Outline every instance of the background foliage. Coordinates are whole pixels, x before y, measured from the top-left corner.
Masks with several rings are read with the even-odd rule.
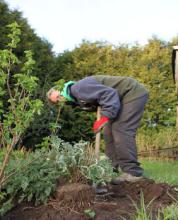
[[[78,80],[86,76],[93,75],[100,73],[104,74],[115,75],[130,76],[136,78],[139,82],[143,83],[150,92],[150,98],[145,111],[144,117],[142,121],[140,132],[147,130],[152,130],[156,132],[166,128],[175,126],[175,107],[176,103],[175,88],[172,77],[171,60],[172,46],[178,44],[178,37],[169,42],[164,41],[155,37],[150,38],[147,44],[143,46],[136,44],[131,46],[126,44],[112,45],[105,42],[91,42],[84,40],[73,51],[65,51],[59,55],[52,52],[52,45],[47,41],[38,37],[34,31],[29,25],[26,19],[23,18],[21,12],[9,10],[8,5],[2,0],[0,0],[0,12],[1,16],[0,23],[0,48],[4,49],[7,42],[7,35],[8,31],[6,25],[15,20],[21,26],[22,34],[22,40],[19,45],[14,51],[19,59],[24,59],[23,50],[32,50],[36,63],[34,68],[33,75],[39,77],[38,87],[36,91],[35,97],[42,99],[44,102],[44,108],[40,117],[36,117],[34,121],[24,136],[23,140],[23,144],[29,147],[33,147],[41,142],[43,137],[50,134],[49,127],[50,122],[56,119],[57,109],[47,103],[45,95],[47,90],[54,85],[54,82],[61,79],[67,80]],[[77,141],[82,139],[93,141],[94,135],[91,128],[96,114],[82,112],[78,109],[74,109],[70,106],[65,106],[61,112],[60,123],[61,128],[58,133],[59,137],[67,141]],[[20,66],[15,68],[20,68]]]

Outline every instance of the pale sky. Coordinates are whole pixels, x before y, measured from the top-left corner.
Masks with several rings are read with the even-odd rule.
[[[61,53],[66,50],[72,50],[82,42],[82,39],[88,40],[92,42],[97,41],[106,41],[117,46],[121,43],[127,43],[132,45],[136,42],[143,45],[154,35],[163,40],[169,41],[174,37],[178,37],[178,0],[5,0],[9,5],[10,9],[17,9],[23,13],[23,17],[27,18],[28,22],[38,35],[39,36],[48,40],[53,46],[53,50],[57,53]]]

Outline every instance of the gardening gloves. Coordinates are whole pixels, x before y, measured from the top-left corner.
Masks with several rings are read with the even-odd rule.
[[[103,128],[109,121],[109,118],[105,116],[102,116],[101,119],[94,122],[93,129],[94,133],[96,133],[100,131],[102,127]]]

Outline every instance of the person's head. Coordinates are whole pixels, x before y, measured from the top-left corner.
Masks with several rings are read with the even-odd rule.
[[[47,97],[52,103],[56,103],[60,101],[64,101],[66,99],[64,97],[60,95],[60,93],[57,89],[53,88],[51,88],[47,93]]]

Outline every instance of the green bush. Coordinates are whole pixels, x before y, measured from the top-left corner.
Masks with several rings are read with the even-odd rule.
[[[16,152],[16,156],[12,157],[10,161],[6,170],[6,175],[11,175],[7,180],[3,187],[3,191],[7,194],[2,198],[3,204],[0,212],[2,215],[14,198],[18,199],[18,202],[25,201],[33,201],[37,205],[41,203],[46,203],[50,195],[55,191],[56,187],[57,180],[61,178],[67,181],[71,182],[76,178],[74,178],[77,173],[84,177],[89,181],[95,184],[104,183],[111,180],[112,174],[112,166],[108,158],[106,158],[100,161],[97,161],[93,153],[89,154],[88,151],[88,143],[84,142],[71,144],[63,141],[56,136],[45,138],[45,142],[42,144],[41,149],[39,149],[34,152],[23,154]],[[14,171],[14,166],[17,168]]]

